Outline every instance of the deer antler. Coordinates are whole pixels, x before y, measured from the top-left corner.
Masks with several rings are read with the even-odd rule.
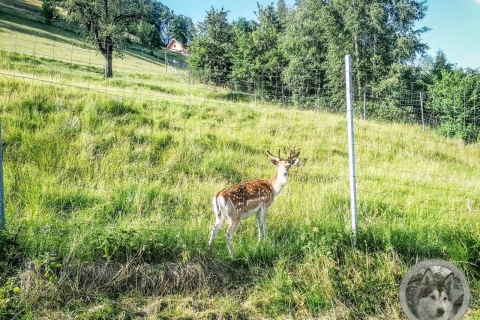
[[[295,153],[295,151],[293,150],[290,151],[290,155],[287,160],[286,158],[287,162],[288,160],[292,160],[297,157],[300,153],[300,150]]]
[[[269,150],[266,150],[266,153],[271,157],[279,161],[281,161],[282,160],[280,156],[280,148],[278,151],[278,156],[273,155]]]
[[[280,154],[281,152],[279,148],[278,152],[278,156],[273,155],[270,151],[266,150],[266,153],[271,157],[279,161],[285,160],[286,161],[292,160],[296,158],[300,153],[300,149],[299,151],[291,150],[290,153],[289,157],[286,159],[282,159]]]

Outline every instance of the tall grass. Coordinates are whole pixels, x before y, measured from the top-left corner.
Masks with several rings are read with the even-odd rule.
[[[11,294],[17,299],[28,299],[36,315],[60,308],[64,314],[83,314],[65,307],[67,297],[81,304],[86,299],[102,305],[113,303],[111,307],[86,313],[90,317],[97,313],[115,317],[135,310],[117,306],[116,296],[120,291],[130,295],[139,290],[154,300],[156,290],[185,297],[194,294],[206,300],[202,312],[219,316],[263,316],[282,317],[288,315],[357,318],[379,315],[397,318],[400,313],[396,295],[399,280],[408,265],[417,259],[438,257],[461,262],[475,289],[479,251],[479,228],[475,210],[459,212],[456,223],[452,224],[445,204],[459,209],[465,204],[456,197],[464,193],[474,207],[475,200],[464,180],[444,184],[410,175],[400,176],[387,170],[369,172],[375,163],[398,169],[408,167],[409,152],[415,153],[416,172],[428,167],[436,175],[475,177],[475,164],[466,153],[436,147],[436,170],[431,169],[431,150],[404,145],[402,153],[394,156],[385,150],[396,144],[395,139],[376,140],[376,124],[365,124],[357,139],[365,145],[378,143],[378,149],[359,146],[358,163],[372,165],[361,172],[359,183],[360,228],[357,249],[352,249],[349,227],[349,211],[346,142],[341,130],[345,123],[343,117],[307,111],[244,108],[209,105],[184,105],[172,100],[148,106],[133,100],[113,100],[102,94],[2,78],[2,116],[6,190],[7,229],[2,234],[6,266],[21,292]],[[204,250],[213,219],[209,201],[214,192],[230,184],[251,178],[273,176],[274,169],[267,160],[264,150],[300,147],[304,165],[292,170],[290,181],[269,211],[269,241],[257,245],[255,219],[246,220],[235,235],[234,258],[228,257],[224,241],[219,236],[210,254]],[[157,279],[150,287],[138,284],[154,275],[168,277],[168,266],[173,262],[184,277],[174,286]],[[96,265],[99,278],[112,282],[106,286],[84,277]],[[181,317],[189,312],[166,308],[149,312]],[[414,127],[390,127],[389,131],[416,132]],[[232,301],[226,303],[217,291],[235,295]],[[379,282],[387,296],[378,301]],[[469,166],[451,166],[452,161],[467,161]],[[24,269],[16,261],[30,261],[31,267]],[[50,308],[43,305],[46,298],[55,298]],[[444,194],[444,200],[433,197],[440,189]],[[145,277],[135,281],[135,269]],[[170,301],[181,303],[183,298],[172,296]],[[197,286],[190,287],[181,281],[193,281]],[[231,279],[239,271],[243,280]],[[123,269],[125,279],[116,280]],[[429,138],[439,141],[432,132]]]
[[[344,117],[318,112],[224,103],[221,90],[205,100],[202,85],[188,90],[189,100],[184,100],[180,89],[154,101],[138,98],[138,92],[152,92],[162,87],[161,78],[158,84],[128,88],[112,80],[110,87],[126,93],[123,97],[92,89],[106,84],[96,77],[97,69],[82,69],[82,73],[68,72],[82,65],[12,53],[1,56],[0,96],[5,175],[6,229],[0,233],[0,317],[34,319],[239,318],[403,319],[397,292],[401,278],[412,264],[424,258],[450,259],[466,272],[472,291],[472,303],[466,319],[478,319],[480,235],[478,184],[480,150],[411,126],[356,121],[359,228],[357,247],[353,247],[351,235],[346,123]],[[257,244],[255,219],[244,220],[234,237],[234,256],[229,258],[223,237],[218,237],[210,253],[205,250],[214,218],[210,204],[212,195],[225,186],[248,179],[274,176],[274,169],[264,152],[300,148],[301,165],[293,168],[287,185],[268,211],[268,240]],[[47,84],[38,69],[59,66],[53,84]],[[37,81],[11,74],[21,64],[23,75],[35,74]],[[70,81],[86,85],[67,86],[61,82],[68,76]],[[138,77],[130,73],[124,77]]]

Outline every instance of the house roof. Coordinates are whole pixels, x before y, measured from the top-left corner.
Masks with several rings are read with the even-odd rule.
[[[166,48],[168,50],[174,50],[174,48],[175,44],[179,44],[182,50],[185,51],[187,50],[187,47],[179,41],[174,38],[172,38]],[[180,50],[176,50],[174,51],[178,51]]]

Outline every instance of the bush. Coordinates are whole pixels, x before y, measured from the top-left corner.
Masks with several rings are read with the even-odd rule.
[[[435,85],[430,87],[429,94],[428,108],[427,111],[433,114],[436,118],[439,133],[445,136],[450,137],[461,138],[467,143],[473,143],[477,141],[478,136],[480,129],[480,125],[477,120],[478,109],[476,111],[476,103],[480,86],[480,73],[470,70],[465,71],[458,69],[454,71],[444,71],[441,78],[436,79]]]
[[[56,7],[54,0],[43,0],[42,9],[42,13],[45,19],[45,23],[49,25],[51,25],[55,19],[57,19],[59,15],[58,9]]]

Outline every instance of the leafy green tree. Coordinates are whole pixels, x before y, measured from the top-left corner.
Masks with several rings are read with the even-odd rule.
[[[227,19],[229,11],[225,11],[223,7],[217,11],[212,7],[207,13],[205,20],[198,24],[199,33],[190,46],[190,51],[191,55],[189,59],[189,63],[196,72],[201,72],[201,76],[204,81],[211,81],[217,84],[223,84],[228,78],[232,66],[231,59],[231,54],[233,50],[232,37],[232,28]]]
[[[45,19],[45,23],[49,25],[51,25],[54,20],[58,18],[59,14],[59,12],[56,6],[55,0],[43,0],[42,7],[42,13]]]
[[[290,12],[290,10],[287,6],[285,2],[285,0],[278,0],[277,3],[277,15],[279,19],[282,23],[285,23],[288,16]]]
[[[281,91],[281,72],[287,63],[283,52],[279,45],[280,38],[285,29],[285,25],[272,4],[265,7],[258,5],[257,17],[259,22],[259,28],[252,32],[251,36],[255,51],[255,57],[252,57],[254,62],[254,71],[256,75],[257,82],[261,87],[264,94],[278,96]]]
[[[246,81],[250,83],[255,83],[257,92],[270,99],[281,95],[282,91],[281,74],[286,62],[283,52],[279,45],[279,40],[284,30],[284,23],[280,18],[273,4],[264,7],[258,4],[258,9],[256,13],[258,22],[247,27],[240,25],[236,25],[234,29],[236,48],[234,53],[232,54],[234,63],[232,76],[236,83],[240,81]]]
[[[154,24],[141,20],[136,26],[135,34],[136,34],[141,44],[151,49],[157,49],[161,48],[162,44],[159,31],[157,29]]]
[[[431,73],[432,73],[432,77],[437,80],[441,80],[442,74],[444,71],[447,72],[452,72],[454,68],[453,64],[449,62],[448,61],[446,55],[442,50],[438,50],[436,54]]]
[[[480,72],[475,70],[467,69],[468,70],[456,69],[451,71],[447,68],[442,70],[440,76],[436,77],[434,81],[434,85],[429,87],[429,102],[427,106],[429,111],[437,120],[437,129],[440,134],[449,137],[461,138],[467,143],[477,142],[480,130],[479,108],[478,103],[480,95]]]
[[[418,78],[420,82],[427,84],[432,84],[432,72],[434,64],[434,60],[432,56],[428,54],[424,54],[420,55],[415,61],[412,66],[413,67],[417,69],[418,73]]]
[[[257,29],[259,27],[258,26],[257,22],[253,20],[247,21],[246,18],[242,17],[232,22],[232,29],[247,33],[249,33]]]
[[[232,23],[232,31],[233,41],[235,45],[235,49],[233,51],[231,56],[232,60],[232,70],[231,79],[237,90],[244,91],[251,91],[255,90],[255,86],[253,76],[253,74],[250,69],[252,52],[254,51],[253,44],[251,40],[251,33],[259,27],[256,21],[248,21],[244,18],[240,18],[240,19]]]
[[[295,12],[287,17],[286,28],[280,44],[286,59],[287,63],[283,71],[282,78],[290,92],[291,91],[294,102],[306,108],[312,101],[311,97],[315,97],[318,88],[326,86],[326,79],[325,66],[327,59],[329,45],[336,46],[336,40],[329,42],[327,29],[332,27],[334,18],[331,5],[324,1],[310,0],[305,0],[300,3]]]
[[[423,2],[412,0],[399,1],[377,0],[370,3],[363,1],[355,1],[350,5],[348,0],[340,0],[337,9],[343,16],[347,17],[346,32],[350,41],[346,47],[352,53],[355,63],[357,88],[361,89],[369,83],[375,83],[379,80],[385,79],[387,75],[391,75],[391,67],[396,64],[404,65],[414,60],[417,55],[424,53],[428,46],[420,42],[420,35],[429,29],[425,28],[415,29],[415,23],[425,16],[426,8]]]
[[[420,36],[427,28],[415,29],[415,22],[424,17],[426,9],[424,2],[412,0],[399,1],[379,0],[364,1],[356,0],[303,0],[298,3],[298,8],[289,21],[283,42],[289,64],[284,74],[286,83],[296,90],[303,87],[301,95],[310,95],[312,86],[326,86],[336,93],[344,84],[344,54],[351,54],[355,71],[354,78],[356,90],[362,90],[367,87],[379,86],[381,82],[399,78],[401,74],[392,74],[403,69],[392,67],[396,65],[405,66],[426,50],[427,46],[420,42]],[[302,65],[309,66],[303,74]],[[311,83],[314,77],[318,78],[318,83]],[[338,100],[342,95],[338,94]]]
[[[169,25],[169,29],[170,37],[175,39],[186,45],[190,44],[194,37],[195,33],[195,28],[193,24],[192,19],[187,17],[183,15],[175,15],[173,19]]]
[[[169,42],[172,38],[169,31],[169,26],[175,16],[172,10],[165,5],[159,2],[154,1],[152,4],[153,9],[152,20],[157,30],[159,30],[159,34],[161,41],[164,46],[168,45]]]
[[[105,68],[104,75],[107,79],[113,77],[113,70],[112,61],[115,48],[123,43],[127,40],[127,35],[128,27],[140,19],[147,19],[152,11],[151,4],[143,0],[65,0],[65,6],[68,11],[68,16],[69,20],[86,28],[84,34],[85,40],[96,46],[103,56],[105,60]]]

